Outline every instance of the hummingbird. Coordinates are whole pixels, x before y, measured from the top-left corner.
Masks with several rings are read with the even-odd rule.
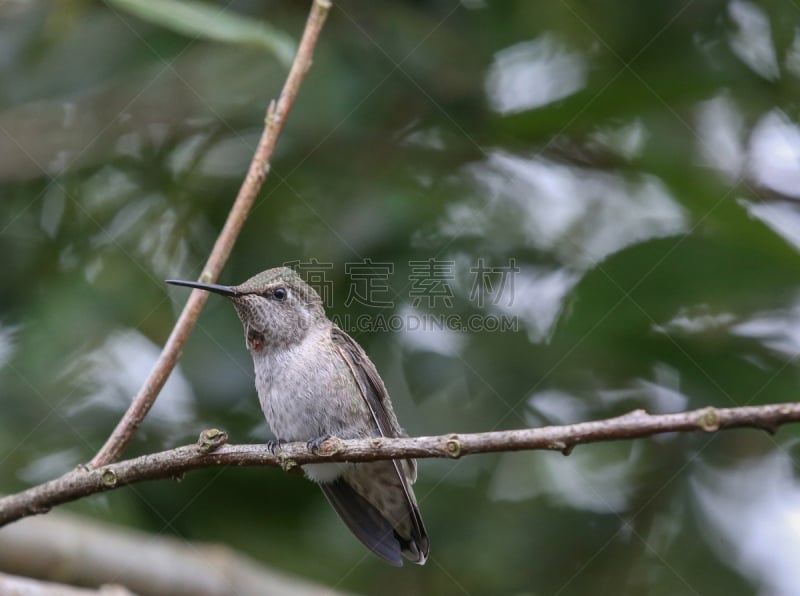
[[[305,441],[311,451],[317,451],[324,440],[331,437],[346,439],[407,436],[399,425],[385,386],[375,366],[358,343],[327,318],[319,294],[289,267],[267,269],[237,286],[229,286],[180,280],[166,280],[171,284],[196,288],[225,296],[231,301],[243,326],[246,346],[253,358],[256,388],[262,410],[276,439],[269,443],[271,452],[287,441]],[[304,475],[317,484],[350,531],[373,553],[392,565],[402,566],[402,556],[417,564],[424,564],[429,554],[429,541],[412,486],[416,479],[416,461],[411,459],[359,463],[339,462],[303,465]]]

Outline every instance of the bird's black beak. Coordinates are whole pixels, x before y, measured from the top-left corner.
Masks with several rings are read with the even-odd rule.
[[[199,289],[229,297],[237,297],[243,294],[232,287],[215,284],[181,280],[164,280],[169,284],[194,288]]]

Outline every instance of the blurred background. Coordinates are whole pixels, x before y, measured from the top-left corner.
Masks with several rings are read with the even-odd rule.
[[[450,0],[379,3],[337,1],[317,46],[314,63],[279,142],[272,170],[220,281],[235,284],[268,267],[292,262],[324,293],[329,313],[362,344],[381,372],[403,425],[411,435],[486,431],[592,420],[643,408],[653,413],[798,401],[800,336],[800,13],[794,3],[716,2],[607,3]],[[278,96],[309,2],[237,0],[203,4],[197,14],[131,0],[10,1],[0,7],[0,490],[8,494],[52,478],[92,458],[144,380],[189,293],[163,284],[164,278],[197,278],[247,169],[269,100]],[[61,508],[155,535],[226,544],[265,565],[344,591],[395,594],[798,594],[800,538],[799,426],[788,426],[772,436],[752,429],[582,446],[570,454],[534,452],[422,461],[416,491],[431,538],[433,556],[425,567],[392,568],[366,554],[311,483],[273,469],[214,469],[95,496]],[[228,303],[211,297],[176,369],[125,457],[193,442],[204,427],[223,427],[235,444],[271,438],[258,405],[240,324]]]

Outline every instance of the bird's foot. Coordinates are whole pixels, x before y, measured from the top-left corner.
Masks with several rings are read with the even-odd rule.
[[[310,440],[306,443],[308,449],[315,455],[319,454],[320,448],[322,443],[328,439],[333,437],[330,435],[326,434]]]
[[[267,447],[271,454],[275,455],[277,451],[281,451],[283,445],[287,443],[287,441],[278,437],[277,439],[272,439],[267,441]]]

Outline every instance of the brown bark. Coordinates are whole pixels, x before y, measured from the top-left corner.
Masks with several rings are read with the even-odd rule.
[[[303,464],[336,461],[358,462],[400,458],[452,458],[481,453],[526,450],[557,450],[567,455],[578,444],[639,438],[671,432],[710,432],[747,427],[774,432],[783,424],[800,421],[800,402],[735,408],[708,408],[673,414],[652,415],[640,409],[616,418],[558,426],[490,432],[393,439],[377,438],[344,441],[336,438],[325,440],[318,453],[312,453],[304,443],[287,443],[274,455],[266,445],[228,445],[225,433],[215,429],[204,431],[197,444],[185,446],[95,468],[80,467],[56,479],[0,499],[0,526],[23,517],[48,511],[54,506],[89,495],[148,480],[180,477],[186,472],[200,468],[224,466],[274,466],[290,471]]]

